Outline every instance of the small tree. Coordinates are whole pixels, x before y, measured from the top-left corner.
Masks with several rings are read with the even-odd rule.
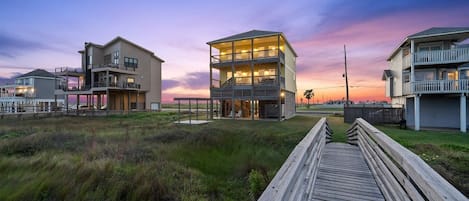
[[[307,100],[307,107],[309,110],[310,106],[310,99],[315,96],[314,95],[313,89],[307,89],[309,90],[305,90],[304,95],[304,96]]]

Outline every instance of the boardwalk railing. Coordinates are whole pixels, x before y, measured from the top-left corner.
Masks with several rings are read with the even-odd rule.
[[[326,137],[330,137],[331,132],[325,118],[321,118],[317,123],[294,149],[265,190],[258,201],[285,201],[310,200],[313,190],[313,186],[316,176],[323,149],[326,142]]]
[[[465,196],[455,188],[436,172],[418,156],[402,146],[361,118],[358,118],[352,125],[347,132],[349,143],[358,145],[362,151],[369,166],[386,200],[468,200]]]

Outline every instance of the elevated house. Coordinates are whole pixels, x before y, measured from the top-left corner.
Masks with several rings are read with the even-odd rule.
[[[62,107],[64,101],[63,96],[54,96],[54,86],[57,78],[54,74],[42,69],[37,69],[17,77],[16,76],[14,83],[4,85],[0,86],[0,113],[38,112],[49,112],[56,109],[58,107]]]
[[[296,75],[296,59],[297,55],[282,32],[254,30],[234,35],[206,43],[210,46],[210,98],[215,101],[217,106],[215,116],[226,118],[265,119],[287,119],[293,117],[295,113]]]
[[[467,96],[469,92],[469,46],[466,41],[469,37],[469,27],[442,27],[440,28],[431,28],[411,35],[405,38],[401,44],[392,52],[388,59],[389,65],[389,69],[384,71],[382,79],[386,81],[386,95],[391,98],[393,104],[397,104],[402,105],[405,109],[405,115],[407,126],[411,127],[418,131],[422,127],[433,128],[458,128],[463,132],[467,132]]]
[[[81,55],[82,65],[81,69],[57,68],[56,72],[63,80],[57,83],[55,93],[65,95],[67,109],[70,96],[76,96],[77,104],[77,109],[89,109],[93,108],[105,110],[119,111],[142,110],[159,110],[161,106],[161,66],[164,61],[152,52],[140,46],[121,37],[117,37],[104,45],[101,45],[89,42],[85,43],[83,50],[79,51]],[[85,99],[87,103],[79,103]]]

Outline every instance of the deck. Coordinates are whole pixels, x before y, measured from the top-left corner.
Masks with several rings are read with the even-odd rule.
[[[342,143],[330,143],[325,145],[323,155],[320,163],[317,177],[312,197],[312,200],[358,200],[384,200],[384,198],[359,148],[360,147]]]

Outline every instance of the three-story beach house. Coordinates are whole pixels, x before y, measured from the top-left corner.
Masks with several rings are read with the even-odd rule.
[[[61,107],[64,102],[63,96],[54,96],[54,87],[56,80],[56,76],[48,71],[41,69],[37,69],[15,78],[14,83],[7,84],[0,86],[0,113],[38,112],[49,112],[59,107]]]
[[[210,97],[215,102],[218,107],[214,109],[216,116],[223,118],[266,119],[270,118],[282,120],[293,117],[295,113],[296,75],[296,59],[297,55],[287,40],[284,34],[280,32],[254,30],[234,35],[206,43],[210,46]]]
[[[76,69],[60,68],[56,70],[57,75],[62,77],[64,80],[56,85],[56,94],[64,94],[68,109],[69,96],[76,96],[77,104],[77,110],[80,105],[85,107],[79,108],[94,108],[115,111],[144,110],[159,110],[161,106],[161,66],[164,61],[152,52],[140,46],[121,37],[117,37],[104,45],[101,45],[89,42],[85,43],[83,50],[79,51],[81,55],[82,65],[82,69]],[[85,96],[86,104],[79,103]]]
[[[467,98],[469,91],[469,47],[467,40],[469,37],[469,27],[446,27],[444,28],[431,28],[415,34],[406,37],[403,41],[392,53],[388,59],[389,65],[389,69],[384,71],[382,79],[386,81],[386,95],[391,98],[393,104],[403,105],[405,109],[405,119],[408,126],[418,130],[422,127],[433,128],[458,128],[463,132],[467,132]]]

